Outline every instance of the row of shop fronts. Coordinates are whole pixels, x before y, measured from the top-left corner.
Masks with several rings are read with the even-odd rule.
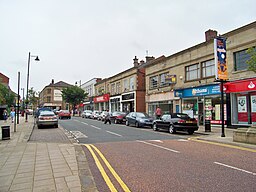
[[[119,95],[114,96],[110,96],[110,94],[103,94],[103,95],[92,98],[91,101],[87,102],[84,103],[84,110],[90,109],[91,110],[96,110],[103,111],[108,110],[113,112],[114,111],[133,112],[135,108],[136,100],[136,93],[135,91],[133,92],[127,93]]]
[[[200,86],[191,88],[177,89],[173,91],[146,96],[146,111],[149,115],[153,116],[158,105],[161,108],[163,113],[180,112],[186,113],[192,117],[196,118],[199,124],[203,125],[205,120],[210,120],[212,124],[221,125],[221,117],[222,117],[220,84],[215,83],[213,84]],[[256,124],[256,78],[250,78],[252,79],[241,80],[224,83],[224,124],[228,126],[249,125]],[[107,94],[95,97],[88,102],[84,103],[84,110],[87,109],[103,111],[104,110],[130,112],[134,111],[136,107],[136,91],[114,96]]]
[[[220,84],[210,84],[212,85],[207,85],[190,88],[181,89],[177,89],[172,92],[165,93],[161,93],[156,95],[152,94],[153,95],[148,96],[147,103],[147,108],[149,115],[154,115],[155,108],[159,105],[163,112],[164,113],[177,112],[181,112],[186,113],[192,117],[196,118],[201,126],[204,124],[204,120],[210,120],[212,124],[221,125],[222,121],[221,120],[222,115],[221,112],[221,99]],[[250,78],[252,79],[241,80],[230,82],[226,82],[224,85],[224,124],[228,126],[236,126],[256,124],[256,78]]]

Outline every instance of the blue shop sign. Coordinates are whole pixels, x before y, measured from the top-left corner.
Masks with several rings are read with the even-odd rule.
[[[221,94],[220,90],[220,86],[218,85],[210,85],[208,86],[203,86],[191,88],[179,90],[175,90],[174,94],[175,94],[176,97],[180,97],[183,98],[188,97],[203,96],[210,95]]]

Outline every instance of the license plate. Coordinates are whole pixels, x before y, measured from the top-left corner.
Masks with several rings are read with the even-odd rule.
[[[193,121],[186,121],[186,123],[193,123]]]

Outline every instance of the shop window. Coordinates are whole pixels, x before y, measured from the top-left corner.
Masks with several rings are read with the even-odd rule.
[[[153,76],[155,77],[150,77],[150,89],[153,89],[158,87],[158,83],[159,79],[158,81],[158,76]]]
[[[185,67],[186,73],[186,81],[188,81],[195,80],[200,78],[200,68],[199,64],[196,64],[192,65]]]
[[[208,61],[202,62],[202,76],[203,78],[208,77],[214,76],[215,74],[215,64],[214,60],[210,60]]]
[[[169,81],[167,81],[167,76],[168,78],[169,73],[163,73],[165,74],[161,74],[160,77],[160,87],[168,86],[169,85]]]
[[[234,55],[234,61],[235,65],[234,68],[235,66],[234,70],[236,71],[245,70],[248,68],[248,64],[245,62],[250,59],[250,55],[246,53],[246,50],[241,50],[243,51],[235,52]]]

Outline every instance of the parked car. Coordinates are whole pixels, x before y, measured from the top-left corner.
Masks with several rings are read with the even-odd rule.
[[[127,115],[126,116],[126,124],[127,126],[132,125],[136,126],[137,127],[142,127],[147,126],[152,127],[153,123],[153,118],[148,115],[147,113],[141,112],[131,112]]]
[[[164,114],[161,118],[154,121],[153,124],[153,130],[156,131],[161,130],[159,129],[164,129],[169,131],[169,133],[176,133],[176,131],[185,131],[189,133],[187,134],[192,134],[199,129],[198,128],[197,120],[194,118],[189,117],[187,114],[181,113],[173,113],[171,114]]]
[[[63,118],[70,119],[71,119],[71,114],[69,110],[60,110],[58,113],[59,120],[60,119],[65,119]]]
[[[49,111],[45,110],[47,111],[41,111],[39,115],[36,120],[36,123],[39,129],[40,128],[43,126],[49,126],[53,125],[52,126],[57,128],[58,126],[58,118],[53,111]]]
[[[111,122],[115,123],[116,124],[121,124],[126,122],[126,117],[127,113],[123,112],[115,111],[117,112],[113,112],[110,117]]]
[[[92,114],[92,110],[86,110],[82,112],[81,117],[84,118],[90,118],[91,114]]]
[[[100,111],[93,111],[90,117],[92,119],[98,119],[99,115],[100,115]]]
[[[36,119],[39,115],[41,111],[52,111],[52,109],[44,107],[43,108],[39,108],[35,110],[34,115],[34,116]]]
[[[102,111],[98,118],[98,120],[103,121],[104,121],[106,116],[108,113],[107,111]]]

